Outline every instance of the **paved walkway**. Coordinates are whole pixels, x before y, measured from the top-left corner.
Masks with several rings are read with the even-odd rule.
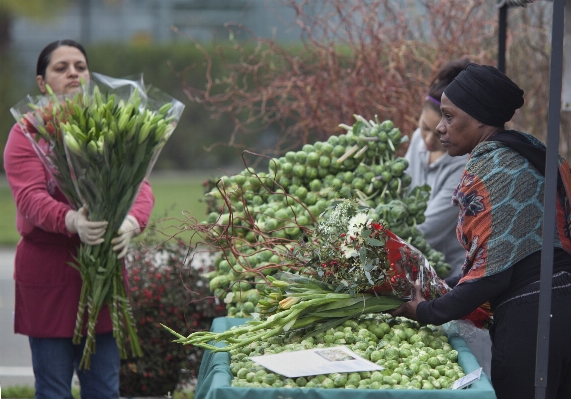
[[[0,386],[27,385],[34,386],[34,380],[30,351],[27,337],[20,335],[14,334],[13,329],[14,291],[13,272],[14,252],[14,248],[0,248]]]

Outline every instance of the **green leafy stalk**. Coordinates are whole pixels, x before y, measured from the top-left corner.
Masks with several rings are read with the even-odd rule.
[[[207,332],[198,332],[185,337],[164,325],[162,326],[178,338],[174,341],[185,345],[190,344],[216,352],[225,352],[238,349],[258,340],[266,340],[285,331],[307,327],[326,320],[345,320],[349,317],[354,317],[361,314],[391,310],[402,304],[401,300],[389,297],[378,297],[367,294],[352,298],[348,293],[336,293],[326,288],[316,288],[315,284],[300,280],[296,283],[276,284],[282,288],[267,288],[262,294],[269,300],[272,293],[279,293],[284,298],[279,304],[283,307],[275,313],[264,315],[265,319],[247,322],[245,326],[232,329],[221,333]],[[226,346],[221,347],[215,346],[210,342],[227,342]],[[296,303],[290,306],[292,302],[289,298],[295,298]],[[276,279],[272,277],[271,281],[278,283]]]

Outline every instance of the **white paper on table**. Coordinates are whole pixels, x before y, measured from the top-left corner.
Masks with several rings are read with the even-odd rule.
[[[461,389],[466,387],[470,385],[481,378],[482,368],[481,366],[480,368],[462,377],[454,382],[452,388],[450,389]]]
[[[325,374],[336,372],[344,373],[366,371],[383,370],[384,368],[359,356],[343,345],[338,347],[321,348],[317,348],[292,352],[284,352],[270,355],[249,357],[251,360],[274,372],[289,378],[314,375]]]

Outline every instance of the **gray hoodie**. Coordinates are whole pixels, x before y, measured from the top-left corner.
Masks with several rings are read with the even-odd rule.
[[[451,276],[458,275],[465,258],[466,251],[458,242],[456,234],[456,228],[458,220],[459,209],[451,204],[452,195],[460,181],[466,164],[468,160],[468,155],[457,157],[451,157],[447,153],[428,166],[429,154],[421,137],[420,128],[413,133],[408,150],[405,156],[409,163],[409,167],[406,171],[412,178],[411,187],[427,184],[431,187],[431,193],[425,213],[426,221],[416,227],[424,234],[426,239],[432,248],[443,253],[446,260],[452,267]]]

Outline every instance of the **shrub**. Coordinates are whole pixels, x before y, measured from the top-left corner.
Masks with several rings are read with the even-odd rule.
[[[125,396],[161,396],[174,391],[178,386],[186,384],[197,375],[203,353],[199,348],[173,343],[171,334],[160,325],[161,322],[177,331],[188,331],[209,330],[213,318],[224,315],[224,306],[218,305],[210,295],[208,281],[202,275],[210,267],[208,262],[191,266],[187,246],[175,243],[168,243],[152,249],[141,246],[132,249],[126,261],[129,273],[130,295],[144,357],[123,360],[121,367],[121,394]]]

